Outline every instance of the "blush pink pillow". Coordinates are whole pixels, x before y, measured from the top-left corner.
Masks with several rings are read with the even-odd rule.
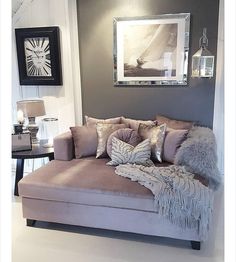
[[[137,146],[142,140],[137,131],[134,130],[129,128],[123,128],[118,130],[117,130],[110,135],[107,142],[107,153],[111,158],[112,148],[112,138],[115,137],[120,140],[124,142],[133,146]]]
[[[89,127],[85,125],[83,126],[70,127],[74,143],[75,151],[75,158],[79,158],[83,157],[96,155],[98,140],[96,129],[95,127]]]
[[[87,116],[85,116],[86,125],[90,127],[95,127],[96,129],[96,124],[99,123],[115,124],[120,124],[121,122],[121,117],[118,117],[106,119],[99,119]]]
[[[166,123],[166,124],[168,128],[177,129],[179,130],[180,129],[188,130],[192,128],[194,124],[194,122],[188,121],[177,120],[166,117],[164,116],[158,115],[157,114],[156,119],[159,125]]]
[[[138,120],[122,117],[121,118],[121,123],[124,123],[125,124],[130,128],[136,131],[138,131],[139,125],[141,123],[147,125],[155,126],[157,125],[157,121],[155,119],[154,121],[150,120]]]
[[[188,130],[177,130],[168,128],[166,132],[166,134],[163,147],[163,160],[172,163],[174,163],[174,159],[177,152],[177,151],[185,139],[187,138]]]

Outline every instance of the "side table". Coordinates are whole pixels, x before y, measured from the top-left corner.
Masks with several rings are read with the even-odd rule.
[[[15,184],[14,195],[19,196],[18,189],[18,182],[23,178],[24,168],[24,160],[27,159],[32,159],[39,158],[48,157],[50,161],[54,159],[54,151],[53,147],[44,147],[43,145],[47,143],[47,140],[40,140],[40,143],[38,144],[34,144],[32,145],[32,149],[33,150],[12,152],[12,159],[17,159],[16,173],[15,180]]]

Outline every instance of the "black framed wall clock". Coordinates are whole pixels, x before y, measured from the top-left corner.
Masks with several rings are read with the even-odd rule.
[[[52,27],[21,28],[15,29],[16,41],[18,63],[20,84],[23,85],[62,85],[62,74],[61,65],[60,46],[60,42],[59,27],[54,26]]]

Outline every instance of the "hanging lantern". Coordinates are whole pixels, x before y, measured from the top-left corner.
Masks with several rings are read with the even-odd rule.
[[[208,44],[208,40],[206,34],[206,28],[203,29],[203,34],[199,41],[199,45],[200,49],[193,55],[192,60],[192,77],[209,77],[207,78],[213,77],[214,67],[214,57],[207,48]]]

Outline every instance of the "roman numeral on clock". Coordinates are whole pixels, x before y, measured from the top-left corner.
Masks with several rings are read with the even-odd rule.
[[[45,65],[51,69],[51,64],[46,61],[45,60]]]
[[[33,66],[33,61],[32,60],[28,62],[27,61],[27,65],[29,69]]]
[[[46,54],[45,58],[47,59],[45,60],[50,60],[50,54]]]
[[[29,75],[34,75],[36,71],[36,66],[35,68],[34,63],[29,69]]]
[[[26,46],[26,50],[33,52],[35,52],[33,50],[27,47]]]
[[[36,38],[36,45],[39,46],[39,42],[40,42],[39,38]]]
[[[49,48],[49,43],[48,43],[44,50],[44,52],[45,52],[49,51],[50,47]]]
[[[27,61],[32,61],[32,55],[28,55],[30,56],[27,56]]]
[[[43,67],[43,69],[47,75],[49,74],[45,67]]]
[[[28,39],[29,42],[34,49],[36,46],[33,39],[31,40],[32,39]]]
[[[36,68],[36,76],[41,76],[42,75],[42,71],[41,68]]]
[[[44,37],[41,44],[41,48],[42,48],[45,41],[45,39]]]

